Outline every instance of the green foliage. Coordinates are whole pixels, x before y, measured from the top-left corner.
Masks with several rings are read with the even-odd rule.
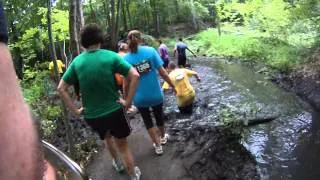
[[[49,79],[49,71],[44,69],[49,64],[46,63],[37,65],[35,68],[26,67],[25,74],[25,79],[21,82],[24,98],[27,104],[29,104],[33,112],[40,118],[41,122],[40,133],[43,138],[49,137],[56,127],[56,123],[55,123],[57,119],[61,118],[62,111],[60,105],[55,103],[52,103],[50,99],[53,98],[49,93],[49,91],[55,91],[55,87]]]
[[[193,39],[188,41],[188,43],[192,49],[199,49],[202,56],[203,55],[216,55],[231,56],[240,57],[246,60],[263,62],[271,67],[281,71],[287,71],[294,67],[299,60],[301,49],[297,47],[284,42],[273,38],[263,33],[259,33],[255,31],[249,31],[241,33],[234,31],[232,32],[228,31],[223,33],[220,38],[216,29],[209,29],[202,32],[197,35]]]
[[[243,3],[238,3],[238,1],[234,0],[230,3],[226,3],[221,0],[217,2],[217,5],[221,20],[233,23],[237,25],[241,25],[244,20],[244,25],[245,25],[251,28],[258,29],[263,32],[267,31],[272,34],[279,35],[279,31],[286,27],[289,23],[289,14],[288,3],[286,3],[282,0],[269,0],[265,1],[259,0],[250,0]]]
[[[56,41],[60,41],[64,40],[69,39],[69,12],[67,11],[57,9],[53,9],[52,12],[52,26],[53,36]],[[39,10],[37,14],[41,17],[42,17],[41,21],[43,26],[45,30],[42,34],[41,39],[46,41],[47,42],[48,41],[47,22],[47,8],[39,8]]]
[[[52,105],[48,105],[42,109],[42,113],[40,114],[41,120],[41,130],[40,130],[42,137],[49,137],[56,128],[56,121],[60,118],[62,113],[61,108],[60,106]]]
[[[243,121],[243,117],[239,116],[232,108],[228,107],[221,107],[218,112],[218,114],[219,120],[222,126],[230,130],[235,134],[237,134],[240,136],[242,135],[244,127]]]
[[[38,27],[32,27],[26,30],[25,31],[18,41],[13,44],[12,48],[16,47],[21,49],[21,56],[24,60],[25,64],[29,65],[33,65],[37,57],[37,51],[44,51],[48,46],[49,38],[48,40],[47,23],[47,17],[46,19],[47,9],[42,7],[38,8],[37,16],[41,18],[41,24],[38,25]],[[56,41],[60,41],[64,40],[69,39],[69,28],[68,11],[64,11],[56,9],[54,9],[52,15],[52,20],[53,36]]]

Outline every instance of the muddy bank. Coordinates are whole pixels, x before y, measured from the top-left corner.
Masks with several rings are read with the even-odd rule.
[[[211,179],[259,179],[256,169],[256,163],[254,157],[239,143],[241,137],[239,134],[235,134],[229,129],[221,127],[204,127],[198,126],[189,130],[183,129],[170,129],[170,133],[172,137],[172,141],[176,144],[176,152],[174,157],[181,159],[184,167],[189,175],[194,179],[204,180]]]
[[[308,75],[301,71],[292,71],[294,72],[284,74],[278,73],[274,75],[272,80],[277,83],[282,87],[286,89],[294,92],[301,97],[307,101],[314,107],[318,110],[320,110],[320,78],[320,74],[313,76]]]

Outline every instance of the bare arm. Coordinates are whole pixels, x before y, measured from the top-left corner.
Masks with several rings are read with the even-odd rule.
[[[167,71],[162,67],[161,66],[158,70],[161,77],[172,87],[174,92],[176,93],[176,89],[175,89],[174,85],[168,75]]]
[[[190,52],[195,56],[196,56],[194,52],[192,51],[187,47],[186,49]]]
[[[139,75],[135,68],[131,67],[129,71],[125,81],[128,81],[123,83],[127,87],[125,93],[125,101],[126,99],[125,108],[127,109],[131,107],[133,97],[136,91],[136,87],[140,76]],[[128,82],[128,85],[127,83]]]
[[[123,98],[126,99],[128,92],[129,85],[128,82],[127,78],[124,78],[123,81],[123,88],[122,86],[123,90]]]
[[[173,53],[174,57],[175,57],[177,49],[175,48],[174,47],[174,52]]]
[[[63,80],[60,80],[59,84],[57,89],[62,99],[66,105],[69,109],[74,115],[79,116],[82,114],[83,108],[78,109],[75,104],[74,104],[72,99],[68,91],[68,89],[69,85]]]
[[[0,42],[0,103],[0,142],[1,146],[0,161],[2,162],[0,165],[0,179],[42,179],[42,155],[38,148],[40,148],[39,141],[35,128],[33,125],[30,113],[28,108],[24,101],[22,94],[17,81],[16,76],[12,62],[12,57],[6,45]]]
[[[200,83],[201,79],[198,75],[197,73],[193,75],[196,77],[197,81],[199,81]]]

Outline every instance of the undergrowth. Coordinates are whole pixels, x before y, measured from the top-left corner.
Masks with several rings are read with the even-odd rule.
[[[304,43],[298,44],[295,40],[297,39],[296,35],[288,36],[289,41],[269,36],[267,33],[262,33],[258,31],[233,28],[228,27],[223,29],[220,37],[217,29],[210,28],[186,39],[185,41],[191,50],[195,52],[199,56],[212,56],[216,55],[237,57],[243,61],[259,62],[281,72],[287,72],[301,63],[303,50],[309,47]],[[176,41],[175,39],[164,39],[171,51],[172,50]]]

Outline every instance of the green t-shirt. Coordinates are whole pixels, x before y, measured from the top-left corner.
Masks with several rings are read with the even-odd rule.
[[[65,73],[62,78],[67,84],[71,85],[78,81],[80,85],[80,89],[84,111],[84,117],[88,119],[97,118],[102,116],[106,116],[122,107],[117,101],[120,96],[118,92],[114,76],[115,73],[119,73],[126,77],[131,67],[132,66],[128,63],[121,57],[117,54],[111,51],[99,49],[95,51],[87,51],[82,53],[75,58]]]

